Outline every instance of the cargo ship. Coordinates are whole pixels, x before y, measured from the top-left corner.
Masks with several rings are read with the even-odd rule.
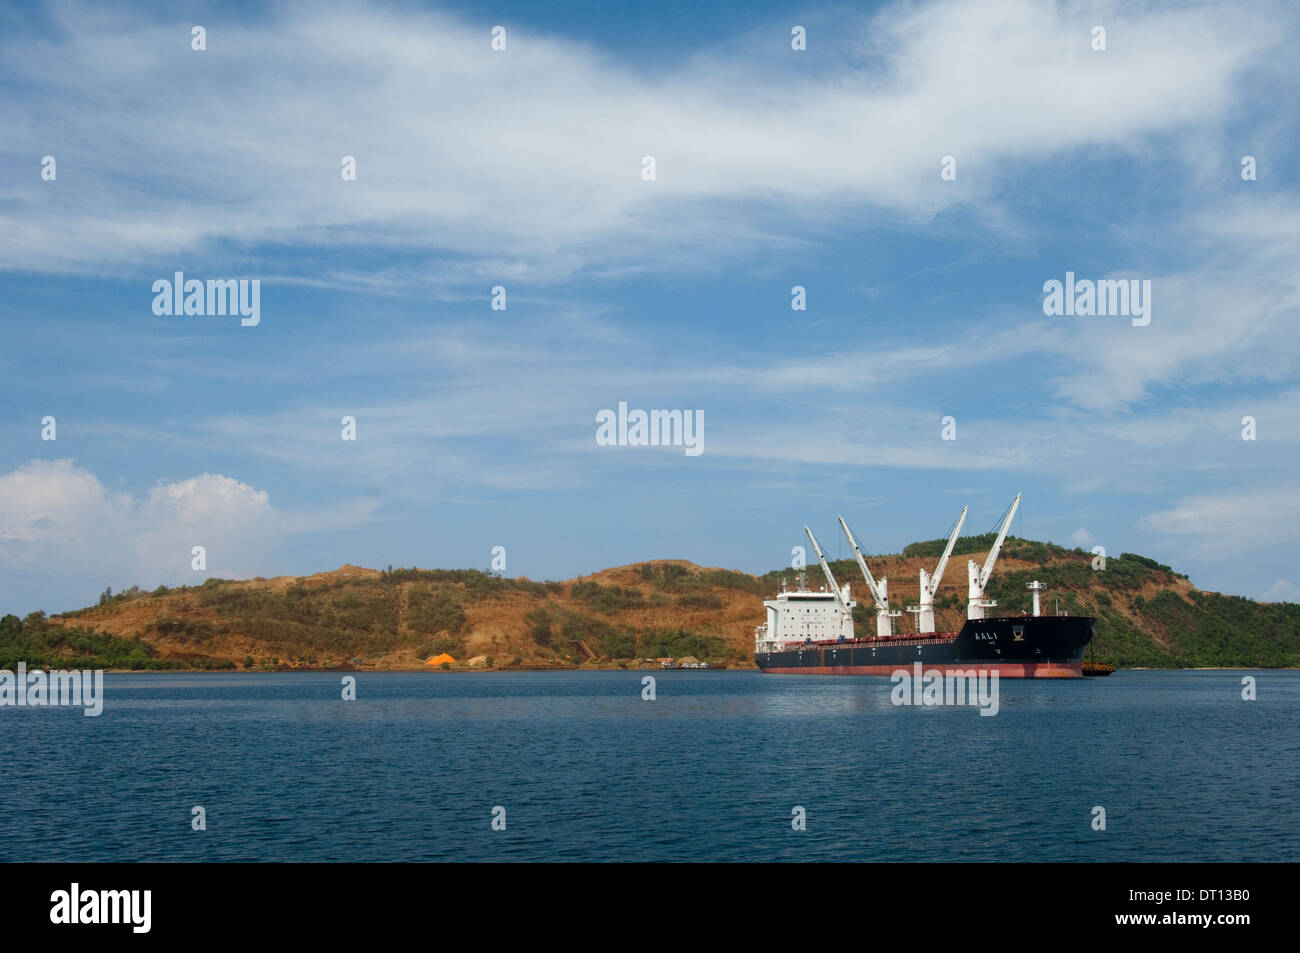
[[[998,672],[1001,678],[1081,678],[1083,651],[1094,635],[1094,617],[1041,614],[1040,593],[1046,587],[1034,580],[1026,586],[1032,593],[1032,614],[990,617],[986,611],[998,605],[985,597],[985,590],[1020,501],[1019,494],[1009,508],[995,542],[982,566],[968,560],[967,619],[959,631],[935,632],[934,598],[967,514],[965,507],[957,520],[934,572],[921,569],[918,605],[906,609],[916,617],[913,633],[895,634],[894,622],[902,613],[890,608],[886,578],[875,579],[857,542],[843,518],[838,519],[876,606],[876,634],[869,637],[855,637],[850,586],[839,587],[811,530],[805,528],[828,585],[812,591],[800,576],[797,589],[780,591],[775,598],[764,602],[768,622],[755,629],[755,663],[765,673],[889,675],[920,662],[925,670]]]

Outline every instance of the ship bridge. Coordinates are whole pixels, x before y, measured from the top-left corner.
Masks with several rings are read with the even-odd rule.
[[[775,598],[764,602],[767,622],[755,630],[756,649],[770,651],[781,645],[853,638],[852,610],[857,604],[852,601],[849,584],[834,590],[825,588],[814,590],[804,587],[801,580],[799,589],[781,591]]]

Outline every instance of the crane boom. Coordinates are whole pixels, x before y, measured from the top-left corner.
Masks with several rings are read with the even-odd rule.
[[[814,549],[828,584],[840,611],[846,615],[851,615],[851,612],[844,602],[832,573],[817,542],[810,529],[805,525],[805,531]]]
[[[1021,498],[1021,494],[1017,494],[1004,521],[995,543],[988,555],[979,576],[979,586],[982,591],[986,587],[1012,521],[1015,515]]]
[[[967,515],[968,507],[964,507],[954,528],[941,558],[933,574],[929,579],[928,583],[931,596],[936,593],[959,534]]]
[[[953,528],[944,551],[932,576],[923,567],[919,573],[919,605],[907,611],[916,611],[917,632],[925,634],[933,633],[935,629],[934,598],[961,529],[964,524],[968,509],[964,507]]]
[[[863,555],[852,533],[843,518],[839,517],[839,522],[846,537],[853,551],[855,558],[866,581],[877,607],[888,610],[888,603],[882,592],[880,587],[870,571]]]

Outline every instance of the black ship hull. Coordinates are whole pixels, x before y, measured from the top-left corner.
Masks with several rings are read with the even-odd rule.
[[[977,669],[1011,678],[1074,678],[1082,676],[1082,654],[1093,635],[1095,618],[1064,616],[1023,616],[967,620],[959,632],[901,635],[892,637],[804,643],[786,646],[774,651],[755,651],[755,661],[762,672],[778,674],[843,674],[888,675],[900,669],[910,670],[919,661],[925,671],[935,669],[943,671]]]

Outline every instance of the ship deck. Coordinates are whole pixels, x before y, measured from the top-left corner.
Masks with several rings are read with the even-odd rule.
[[[782,644],[782,648],[804,646],[831,647],[865,647],[874,645],[923,644],[940,644],[955,640],[960,633],[959,631],[936,633],[913,633],[840,640],[814,640],[807,642],[795,641]]]

